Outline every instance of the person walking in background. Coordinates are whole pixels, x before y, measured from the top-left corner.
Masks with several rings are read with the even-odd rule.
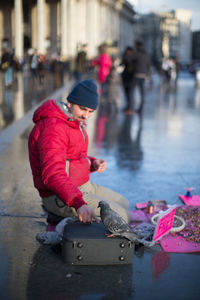
[[[54,88],[58,88],[61,84],[61,74],[62,70],[60,69],[62,69],[60,60],[59,59],[59,55],[58,57],[57,53],[53,53],[50,58],[49,67],[49,69],[53,76],[53,82]]]
[[[5,50],[5,51],[2,56],[1,63],[1,68],[4,73],[4,81],[5,87],[11,87],[11,86],[13,82],[13,64],[14,62],[13,57],[13,53],[12,53],[10,48],[8,46]]]
[[[176,71],[175,82],[175,90],[177,87],[177,83],[179,75],[181,68],[181,67],[178,56],[176,56],[173,58],[174,62]]]
[[[41,54],[38,57],[38,63],[37,67],[38,71],[39,83],[40,86],[44,85],[45,76],[46,70],[46,59],[45,55]]]
[[[96,59],[92,61],[93,66],[98,66],[98,76],[97,74],[98,82],[99,82],[101,86],[101,91],[103,95],[104,93],[106,82],[107,76],[109,75],[110,69],[112,66],[112,60],[108,53],[108,48],[106,44],[104,44],[99,47],[99,57]]]
[[[128,46],[125,50],[122,57],[122,61],[121,64],[124,68],[124,69],[121,75],[122,79],[123,88],[125,97],[126,105],[124,109],[124,113],[127,114],[133,114],[133,75],[134,71],[133,60],[133,48]]]
[[[161,66],[162,76],[163,74],[162,86],[161,86],[164,91],[165,92],[169,90],[170,83],[171,77],[171,62],[169,58],[164,58],[164,59]]]
[[[34,52],[32,56],[31,55],[30,68],[32,77],[34,80],[37,79],[38,75],[38,54],[37,50],[34,50]]]
[[[135,92],[136,86],[138,86],[140,94],[140,101],[139,106],[137,110],[138,113],[141,114],[143,113],[144,101],[144,92],[145,94],[144,88],[145,80],[150,77],[151,68],[151,64],[150,59],[144,48],[143,43],[140,41],[136,41],[135,44],[135,49],[133,53],[133,68],[134,72],[133,81],[133,97]],[[133,107],[134,107],[135,102],[133,103]],[[133,98],[133,102],[134,102],[135,99]]]
[[[113,107],[115,111],[118,111],[120,104],[120,98],[119,96],[120,92],[121,78],[117,70],[117,60],[113,60],[113,63],[108,76],[107,77],[107,83],[106,96],[109,107],[111,111]]]
[[[74,73],[75,79],[77,83],[83,79],[83,76],[86,71],[87,65],[87,48],[88,48],[87,44],[83,44],[80,51],[77,54],[75,61],[75,71]]]
[[[163,87],[164,92],[168,92],[172,90],[175,90],[177,82],[177,69],[176,62],[175,58],[171,58],[165,58],[162,64],[163,80],[162,85],[162,89]]]

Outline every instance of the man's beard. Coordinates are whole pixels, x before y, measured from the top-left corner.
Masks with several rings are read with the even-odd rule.
[[[69,107],[68,108],[68,112],[72,115],[74,119],[76,119],[80,122],[86,122],[86,118],[85,118],[82,116],[78,116],[74,117],[73,112],[73,106]]]

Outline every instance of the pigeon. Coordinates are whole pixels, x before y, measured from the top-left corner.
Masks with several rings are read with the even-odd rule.
[[[100,212],[101,220],[106,228],[113,234],[107,236],[109,237],[116,236],[123,237],[127,239],[132,242],[137,242],[137,238],[138,239],[141,237],[134,233],[133,232],[131,228],[126,222],[118,213],[111,209],[108,203],[104,201],[100,201],[98,205],[99,208],[100,206]]]

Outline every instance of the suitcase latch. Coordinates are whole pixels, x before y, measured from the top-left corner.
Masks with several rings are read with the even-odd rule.
[[[121,244],[120,242],[120,247],[122,248],[126,248],[124,247],[126,246],[124,242],[122,242]]]
[[[120,256],[119,259],[120,261],[124,261],[125,259],[125,257],[124,256]]]
[[[85,245],[81,242],[78,242],[77,244],[76,240],[74,243],[73,241],[73,248],[77,247],[80,248],[81,248]]]

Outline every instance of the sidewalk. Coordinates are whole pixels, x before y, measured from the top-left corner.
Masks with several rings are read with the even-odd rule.
[[[139,248],[134,256],[132,265],[123,266],[87,267],[73,267],[65,265],[59,256],[52,252],[48,246],[42,246],[35,240],[35,236],[38,232],[45,231],[45,218],[37,191],[34,189],[28,160],[27,141],[32,124],[31,119],[35,107],[21,119],[0,133],[0,177],[1,181],[0,214],[0,283],[1,299],[5,300],[46,299],[82,299],[86,300],[101,299],[134,299],[138,300],[163,299],[198,300],[200,293],[199,279],[200,273],[200,254],[180,254],[163,252],[159,246],[149,249]],[[195,90],[192,79],[180,79],[177,93],[162,94],[157,84],[152,91],[147,89],[144,116],[125,116],[122,112],[109,114],[103,104],[88,123],[88,132],[91,142],[89,150],[91,155],[105,158],[108,164],[107,171],[103,174],[92,174],[92,181],[112,188],[121,193],[130,200],[131,209],[135,208],[136,202],[158,199],[164,199],[170,204],[181,204],[177,194],[185,192],[185,188],[192,186],[196,188],[195,193],[200,194],[199,186],[200,178],[200,157],[199,153],[200,145],[200,99],[199,90]],[[69,87],[63,87],[52,96],[60,98]],[[123,105],[123,95],[121,95],[121,105]]]

